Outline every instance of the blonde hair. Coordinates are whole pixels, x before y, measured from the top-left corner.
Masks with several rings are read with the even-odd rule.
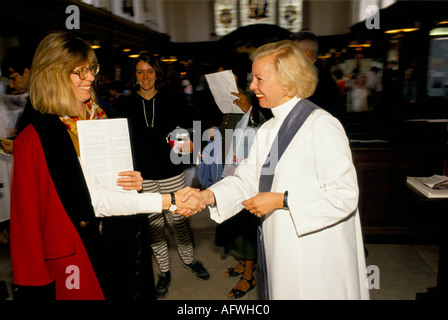
[[[84,118],[79,112],[76,107],[76,100],[72,83],[70,79],[71,72],[77,67],[85,64],[92,65],[97,64],[97,58],[93,50],[88,43],[72,34],[68,32],[56,32],[48,35],[41,41],[36,51],[32,62],[29,91],[30,97],[30,101],[34,109],[43,113],[54,114],[60,116],[68,115]],[[95,101],[95,95],[92,89],[91,97]]]
[[[271,57],[276,69],[276,76],[280,83],[287,88],[287,95],[291,97],[307,98],[311,96],[314,92],[318,81],[317,70],[301,50],[297,48],[293,41],[289,40],[285,40],[277,42],[265,44],[257,49],[251,56],[251,60],[254,61],[264,57]]]

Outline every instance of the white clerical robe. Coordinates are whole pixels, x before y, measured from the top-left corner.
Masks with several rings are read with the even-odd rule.
[[[318,109],[309,116],[284,153],[277,166],[271,191],[284,193],[287,189],[289,209],[278,209],[266,215],[263,225],[263,230],[269,287],[270,299],[369,299],[363,241],[358,210],[358,190],[356,174],[347,137],[339,121],[322,109]],[[274,116],[259,129],[248,158],[241,163],[233,176],[225,178],[209,188],[215,193],[216,206],[210,208],[211,218],[219,223],[238,213],[243,207],[241,202],[257,195],[260,171],[282,122],[299,100],[294,98],[284,104],[272,109]]]

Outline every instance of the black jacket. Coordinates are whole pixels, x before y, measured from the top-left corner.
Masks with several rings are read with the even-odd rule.
[[[317,64],[318,74],[319,79],[314,93],[311,97],[307,98],[312,102],[324,109],[337,118],[341,119],[340,118],[344,110],[341,102],[341,98],[339,90],[335,81],[329,71],[325,68]]]
[[[135,166],[135,170],[140,171],[144,179],[158,180],[165,179],[178,175],[183,171],[184,167],[182,164],[173,164],[170,157],[171,147],[167,142],[167,138],[172,131],[178,127],[188,129],[193,127],[193,122],[184,99],[180,96],[174,95],[166,91],[159,91],[154,98],[147,100],[143,98],[135,92],[123,99],[116,108],[120,115],[128,119],[132,147]]]

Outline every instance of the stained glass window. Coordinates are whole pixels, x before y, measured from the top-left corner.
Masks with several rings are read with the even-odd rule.
[[[275,0],[244,0],[240,2],[241,6],[240,8],[241,26],[261,23],[272,24],[276,24],[276,5]]]
[[[296,32],[302,29],[302,8],[303,0],[215,0],[215,31],[217,36],[223,36],[233,31],[239,27],[255,24],[275,24],[292,32]]]
[[[237,5],[237,0],[215,0],[215,31],[218,36],[222,36],[227,34],[233,31],[238,28]]]
[[[292,32],[299,32],[302,28],[302,0],[285,0],[279,2],[279,26]]]

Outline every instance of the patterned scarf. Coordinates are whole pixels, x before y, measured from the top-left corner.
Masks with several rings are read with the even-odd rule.
[[[89,100],[86,104],[87,110],[88,120],[101,119],[106,119],[107,117],[105,111],[98,105],[91,100]],[[60,117],[61,120],[65,125],[69,131],[77,137],[78,136],[77,125],[76,126],[78,119],[79,121],[79,117],[70,117],[66,115],[67,116]]]

